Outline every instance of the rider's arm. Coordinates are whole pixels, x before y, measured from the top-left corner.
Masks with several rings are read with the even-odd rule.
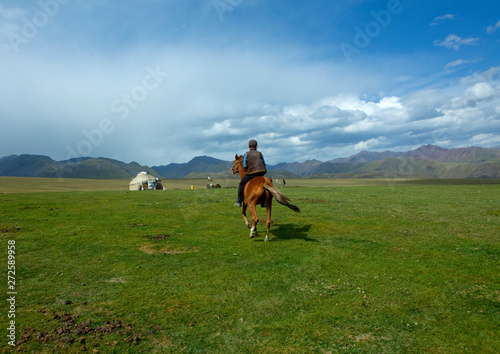
[[[244,156],[243,161],[243,165],[242,165],[244,169],[247,169],[248,168],[247,157],[247,153],[245,153]]]

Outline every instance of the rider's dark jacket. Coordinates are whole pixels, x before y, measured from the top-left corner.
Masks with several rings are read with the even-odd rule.
[[[247,168],[247,174],[250,175],[261,172],[267,172],[264,158],[261,152],[251,148],[244,156],[243,165],[244,168]]]

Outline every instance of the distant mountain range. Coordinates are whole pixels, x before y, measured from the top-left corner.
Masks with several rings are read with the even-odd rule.
[[[168,165],[156,166],[151,167],[166,178],[182,178],[187,177],[196,178],[198,177],[207,178],[207,174],[220,175],[227,175],[232,165],[232,162],[221,160],[207,156],[200,156],[194,158],[187,163],[173,163]]]
[[[393,152],[389,151],[379,152],[372,152],[364,151],[346,158],[339,158],[324,162],[313,160],[306,161],[302,163],[280,164],[273,167],[289,171],[303,177],[344,178],[356,177],[360,178],[381,177],[411,177],[434,178],[500,178],[500,149],[496,148],[492,149],[477,147],[447,149],[432,145],[425,145],[408,152]]]
[[[272,178],[374,178],[378,177],[455,178],[500,178],[500,148],[488,148],[475,147],[448,149],[433,145],[426,145],[407,152],[372,152],[366,151],[344,158],[338,158],[325,162],[310,160],[300,163],[282,163],[268,166],[268,176]],[[106,158],[80,158],[63,161],[54,161],[50,157],[37,155],[12,155],[0,158],[0,176],[80,178],[107,179],[126,179],[135,177],[138,172],[146,171],[158,178],[214,178],[236,178],[230,172],[231,162],[207,156],[199,156],[186,163],[175,163],[150,167],[141,165],[135,162],[126,163]]]
[[[158,175],[157,171],[155,171],[147,166],[142,166],[134,162],[128,163],[106,158],[77,158],[64,161],[54,161],[50,157],[39,155],[10,155],[0,159],[0,176],[39,177],[78,178],[101,179],[128,179],[136,176],[138,172],[145,171],[149,172],[153,175]]]

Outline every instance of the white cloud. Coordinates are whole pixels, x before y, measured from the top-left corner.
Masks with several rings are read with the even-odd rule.
[[[500,84],[500,66],[496,67],[492,67],[486,71],[476,72],[471,75],[464,77],[460,79],[460,85],[469,85],[480,82],[488,82],[495,86]]]
[[[446,15],[439,16],[435,18],[434,17],[434,21],[443,20],[452,20],[456,17],[452,14],[444,14]]]
[[[494,88],[489,84],[485,82],[477,82],[460,93],[460,95],[451,98],[447,104],[443,106],[454,111],[462,111],[462,115],[466,113],[470,115],[471,112],[485,114],[483,111],[485,108],[478,105],[491,101],[496,98],[500,98],[500,90]],[[488,110],[493,110],[493,105]],[[487,103],[489,107],[492,103]]]
[[[380,138],[381,137],[377,138],[373,138],[366,141],[363,141],[358,143],[354,145],[354,149],[357,151],[367,150],[378,147],[381,141],[379,140]]]
[[[343,131],[347,133],[362,133],[377,130],[381,128],[383,124],[383,122],[375,119],[364,119],[364,120],[357,122],[354,123],[344,128]]]
[[[445,47],[448,49],[453,49],[457,51],[459,50],[461,46],[465,46],[476,45],[478,44],[479,38],[475,37],[462,38],[452,33],[448,35],[445,39],[440,41],[438,40],[434,41],[434,45],[436,46],[440,46]]]
[[[498,20],[495,25],[492,25],[488,26],[486,30],[488,34],[490,34],[496,31],[496,30],[500,28],[500,20]]]
[[[454,61],[447,64],[446,63],[445,69],[451,68],[468,64],[471,64],[480,62],[482,60],[479,58],[475,59],[467,60],[462,59],[458,59]]]
[[[220,122],[216,122],[212,125],[210,129],[206,130],[205,129],[205,134],[209,136],[220,135],[225,134],[230,135],[235,133],[235,130],[231,129],[231,122],[227,120]]]
[[[496,134],[488,133],[484,133],[486,134],[481,134],[475,135],[471,138],[467,145],[470,146],[470,145],[479,146],[488,146],[492,147],[500,145],[500,135]]]
[[[474,98],[472,99],[483,100],[499,95],[499,91],[490,86],[489,84],[484,82],[480,82],[469,88],[465,91],[465,95]]]
[[[395,108],[400,109],[404,108],[400,102],[400,98],[395,96],[390,96],[392,97],[385,97],[381,99],[377,106],[382,109]]]
[[[455,19],[455,15],[451,14],[446,14],[444,15],[435,17],[433,21],[430,25],[433,26],[435,26],[442,22],[446,20],[451,20]]]

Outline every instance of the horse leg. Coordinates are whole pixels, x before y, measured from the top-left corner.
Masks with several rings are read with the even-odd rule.
[[[250,231],[250,238],[251,238],[255,237],[256,227],[257,224],[259,220],[257,215],[256,210],[255,204],[251,204],[247,207],[249,207],[249,210],[252,217],[252,225]]]
[[[246,215],[246,210],[248,205],[244,202],[243,201],[242,214],[246,227],[250,229],[251,228],[251,224],[248,221]]]
[[[269,242],[269,232],[271,223],[271,219],[272,201],[272,195],[268,192],[266,192],[266,204],[267,218],[266,223],[267,231],[265,239],[265,242]]]

